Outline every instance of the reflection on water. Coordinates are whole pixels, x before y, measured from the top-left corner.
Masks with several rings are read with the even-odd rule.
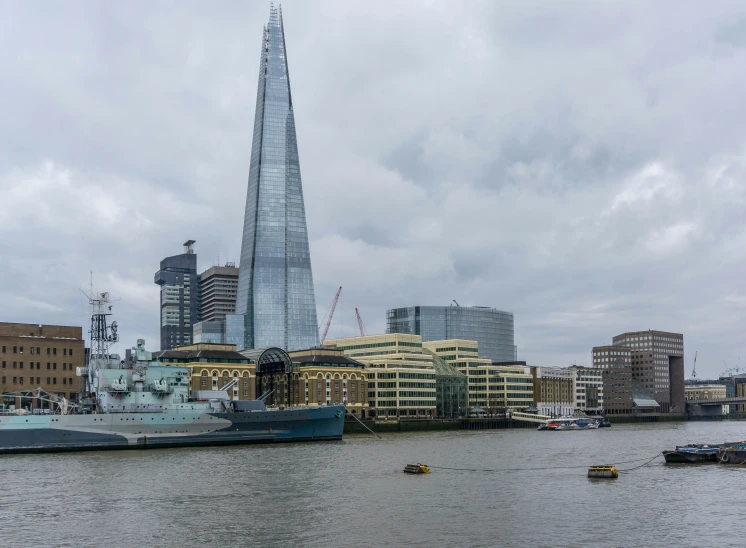
[[[388,434],[381,441],[371,436],[348,436],[341,442],[119,452],[0,456],[2,545],[119,546],[279,545],[286,546],[392,546],[417,545],[499,546],[690,546],[709,542],[719,546],[740,545],[746,529],[739,511],[746,469],[711,466],[665,466],[661,459],[610,482],[586,479],[587,465],[645,459],[679,443],[746,440],[746,422],[626,425],[586,432],[539,432],[532,430]],[[405,475],[400,471],[407,462],[423,462],[435,466],[490,469],[535,468],[523,471],[480,473],[434,469],[431,475]]]

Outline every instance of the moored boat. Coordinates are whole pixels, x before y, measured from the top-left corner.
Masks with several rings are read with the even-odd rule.
[[[585,417],[560,417],[562,418],[550,419],[544,424],[539,425],[538,430],[553,430],[557,431],[570,430],[586,430],[597,429],[599,426],[599,421]]]
[[[692,444],[687,446],[678,446],[673,450],[667,450],[662,452],[666,463],[698,463],[717,462],[718,446],[713,446],[705,444]]]
[[[741,443],[735,444],[725,444],[717,449],[716,459],[719,464],[732,464],[739,465],[746,464],[746,443]]]

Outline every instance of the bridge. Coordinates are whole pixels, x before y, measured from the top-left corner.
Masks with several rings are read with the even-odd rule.
[[[686,402],[687,414],[694,416],[701,416],[722,415],[722,410],[716,413],[715,407],[721,407],[725,405],[738,404],[746,404],[746,397],[731,397],[729,398],[724,398],[704,400],[689,400]]]

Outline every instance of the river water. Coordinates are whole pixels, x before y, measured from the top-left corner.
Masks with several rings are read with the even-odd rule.
[[[139,451],[0,456],[0,517],[2,546],[296,546],[652,546],[741,546],[746,544],[746,520],[742,515],[746,468],[713,465],[665,466],[662,457],[615,480],[588,480],[587,465],[642,460],[617,467],[630,468],[679,443],[746,440],[746,421],[614,425],[611,429],[579,432],[543,432],[520,430],[383,434],[383,440],[355,434],[336,442]],[[406,475],[400,470],[410,461],[455,468],[513,469],[509,472],[470,472],[434,468],[431,475]]]

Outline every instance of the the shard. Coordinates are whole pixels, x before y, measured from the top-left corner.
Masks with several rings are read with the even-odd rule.
[[[239,274],[236,314],[242,316],[244,348],[279,347],[289,351],[318,345],[317,317],[292,100],[281,10],[271,6],[269,24],[264,29],[259,71],[259,78]]]

